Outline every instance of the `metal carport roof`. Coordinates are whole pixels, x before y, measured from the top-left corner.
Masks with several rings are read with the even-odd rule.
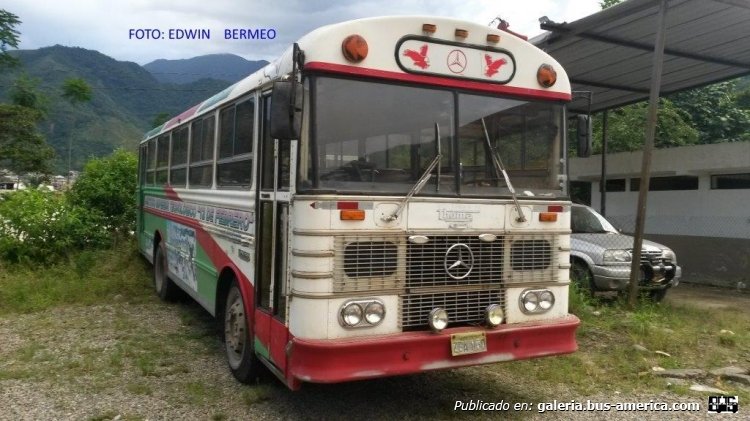
[[[649,95],[659,0],[629,0],[574,22],[558,24],[544,17],[540,19],[542,29],[549,31],[530,41],[556,58],[567,71],[574,91],[592,91],[591,112],[599,111],[647,99]],[[669,0],[666,16],[666,41],[661,91],[662,95],[750,74],[750,0]],[[574,112],[587,112],[587,100],[577,96],[569,108]]]

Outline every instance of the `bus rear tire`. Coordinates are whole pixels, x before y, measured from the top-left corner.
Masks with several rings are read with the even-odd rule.
[[[157,246],[155,251],[153,269],[153,281],[156,292],[162,301],[174,301],[178,295],[177,287],[168,277],[168,268],[165,248],[163,240]]]
[[[248,326],[244,302],[238,285],[233,281],[226,298],[223,315],[223,329],[222,334],[228,363],[233,376],[241,383],[250,383],[259,377],[260,362],[255,354],[254,348]]]

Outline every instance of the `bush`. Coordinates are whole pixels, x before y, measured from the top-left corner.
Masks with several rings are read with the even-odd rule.
[[[105,219],[106,223],[112,230],[124,233],[134,230],[136,213],[137,158],[134,153],[119,149],[107,157],[92,159],[86,164],[82,173],[69,193],[69,200],[74,205],[98,211]]]
[[[0,258],[15,263],[22,262],[47,263],[79,250],[104,246],[110,244],[110,236],[105,227],[103,217],[96,211],[92,211],[67,203],[65,198],[54,194],[32,190],[13,192],[5,196],[5,200],[0,201]]]

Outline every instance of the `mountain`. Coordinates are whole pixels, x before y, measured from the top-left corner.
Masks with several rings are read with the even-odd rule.
[[[159,59],[142,66],[151,73],[158,81],[166,83],[176,83],[180,84],[193,82],[205,77],[234,83],[269,63],[263,60],[257,61],[250,61],[234,54],[212,54],[185,59],[173,60]]]
[[[68,140],[72,145],[72,169],[80,169],[89,157],[108,155],[114,148],[123,147],[134,150],[145,132],[151,128],[151,123],[157,114],[165,112],[173,116],[229,86],[230,82],[205,78],[184,84],[166,83],[160,82],[147,70],[135,63],[119,61],[95,51],[58,45],[34,50],[20,50],[12,52],[22,64],[11,70],[0,73],[0,101],[8,102],[9,89],[20,74],[25,73],[37,81],[37,89],[47,97],[47,117],[40,125],[40,130],[57,154],[54,165],[57,172],[62,174],[67,168],[67,156]],[[61,95],[63,82],[70,77],[82,77],[93,89],[92,101],[71,106]]]

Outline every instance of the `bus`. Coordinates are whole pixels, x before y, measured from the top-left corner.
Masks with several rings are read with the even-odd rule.
[[[492,28],[451,18],[400,16],[361,19],[322,27],[299,39],[277,60],[147,133],[140,145],[138,240],[140,250],[153,265],[154,290],[167,301],[182,289],[217,319],[230,371],[241,382],[251,381],[268,369],[294,391],[306,382],[332,383],[571,353],[577,349],[575,333],[580,321],[568,312],[571,203],[567,197],[565,104],[571,100],[569,80],[556,60],[518,36]]]

